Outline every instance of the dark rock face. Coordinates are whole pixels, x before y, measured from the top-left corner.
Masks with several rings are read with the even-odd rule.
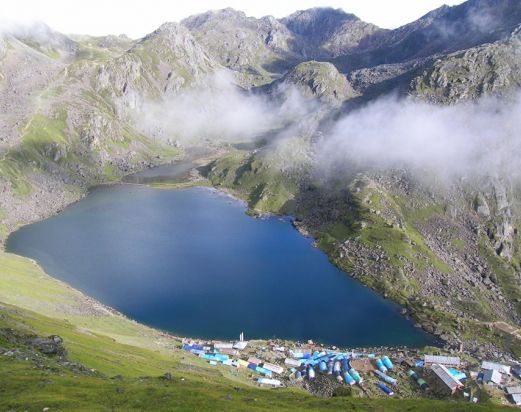
[[[163,379],[168,380],[168,381],[172,380],[172,374],[168,372],[163,375]]]
[[[293,33],[301,38],[301,47],[300,54],[305,58],[329,58],[338,56],[356,49],[376,33],[386,32],[372,24],[364,22],[354,15],[346,13],[342,10],[329,8],[316,8],[296,12],[280,21]]]
[[[52,356],[66,356],[67,353],[65,347],[63,346],[63,342],[62,338],[56,335],[53,335],[45,338],[43,337],[37,337],[29,341],[28,344],[36,349],[45,355]]]
[[[355,15],[346,13],[340,9],[324,8],[315,8],[311,9],[298,11],[280,21],[287,26],[293,33],[310,38],[320,38],[325,39],[335,31],[340,24],[350,23],[360,21]]]
[[[379,32],[367,40],[360,52],[351,57],[338,58],[338,63],[343,65],[340,69],[369,67],[381,64],[397,63],[462,50],[482,44],[504,39],[510,35],[521,21],[521,10],[516,0],[470,0],[460,5],[451,7],[443,6],[427,14],[416,21],[391,31],[385,31]]]

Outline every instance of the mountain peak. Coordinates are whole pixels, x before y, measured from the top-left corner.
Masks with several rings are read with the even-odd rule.
[[[159,28],[154,31],[153,33],[158,34],[178,34],[182,32],[186,32],[186,30],[181,24],[174,22],[167,22],[162,24]]]
[[[230,22],[247,20],[248,18],[244,12],[236,10],[229,7],[227,8],[212,10],[199,14],[194,15],[186,18],[181,21],[182,25],[192,30],[197,29],[207,24],[213,20],[225,20]]]
[[[65,58],[72,58],[78,49],[78,45],[74,40],[63,34],[54,30],[45,23],[40,21],[37,21],[30,24],[15,25],[8,27],[5,32],[34,49],[45,54],[53,56],[57,54]]]
[[[147,34],[139,43],[153,41],[156,39],[168,39],[168,42],[172,43],[172,46],[181,44],[190,43],[195,43],[192,33],[185,27],[182,24],[174,22],[169,22],[161,24],[161,26],[151,33]]]
[[[358,19],[358,17],[353,14],[347,13],[343,9],[339,8],[325,7],[313,7],[313,8],[298,10],[283,19],[290,20],[300,18],[337,18],[342,20],[349,19]]]
[[[330,31],[333,27],[337,27],[346,22],[357,22],[361,20],[353,14],[346,13],[341,9],[337,9],[326,7],[318,7],[304,10],[300,10],[280,20],[293,32],[300,35],[307,35],[321,31]]]

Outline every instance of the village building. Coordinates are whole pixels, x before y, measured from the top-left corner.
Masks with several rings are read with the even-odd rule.
[[[486,370],[484,373],[483,378],[483,382],[486,383],[492,383],[498,385],[502,384],[501,383],[501,375],[499,371],[495,370]]]
[[[435,364],[439,364],[452,367],[459,367],[461,363],[461,361],[459,357],[444,356],[432,355],[425,355],[424,362],[425,367],[431,366],[431,365]]]
[[[493,362],[485,361],[483,361],[481,367],[482,369],[487,370],[495,370],[501,373],[505,374],[510,375],[511,371],[511,367],[509,366]]]
[[[510,395],[511,398],[513,403],[518,406],[521,405],[521,394],[514,394]]]
[[[517,386],[509,386],[505,388],[505,390],[508,395],[521,394],[521,386],[519,385],[515,385]]]
[[[464,386],[459,380],[454,377],[444,365],[438,364],[432,364],[431,369],[438,378],[449,391],[453,394]]]

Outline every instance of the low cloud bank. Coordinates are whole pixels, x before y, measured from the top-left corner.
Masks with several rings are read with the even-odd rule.
[[[270,131],[275,130],[300,117],[309,111],[312,106],[302,98],[300,94],[288,89],[285,100],[276,103],[270,100],[266,96],[245,91],[239,88],[235,83],[232,76],[226,71],[221,71],[209,77],[196,88],[185,90],[174,96],[166,97],[162,102],[145,103],[140,111],[136,121],[140,128],[146,131],[159,136],[172,136],[181,143],[192,144],[202,140],[211,141],[222,141],[241,142],[254,139]]]
[[[521,94],[505,99],[485,98],[473,103],[464,103],[451,106],[436,106],[411,98],[387,97],[381,98],[342,117],[327,128],[318,131],[320,120],[327,109],[318,102],[303,98],[298,90],[287,86],[278,92],[279,99],[271,99],[264,95],[247,92],[236,86],[229,72],[224,71],[209,77],[197,88],[186,90],[161,102],[145,104],[138,120],[140,127],[149,133],[176,139],[183,144],[199,144],[203,142],[242,142],[269,135],[271,158],[283,169],[300,168],[311,163],[321,176],[337,176],[341,173],[372,169],[386,170],[404,168],[420,173],[433,172],[448,178],[491,176],[507,176],[519,179],[521,175]]]
[[[383,98],[340,119],[316,145],[316,168],[329,174],[344,170],[407,168],[419,171],[434,171],[447,177],[510,175],[515,178],[521,177],[521,94],[514,99],[483,99],[479,102],[442,107],[420,102],[413,99]]]

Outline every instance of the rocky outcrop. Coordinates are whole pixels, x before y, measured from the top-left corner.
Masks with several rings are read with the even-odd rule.
[[[412,94],[435,103],[453,103],[463,100],[472,100],[482,96],[496,96],[515,91],[521,86],[521,28],[518,28],[507,40],[472,48],[463,52],[450,55],[438,60],[427,70],[412,81],[410,90]]]
[[[518,251],[516,251],[515,244],[517,236],[517,229],[515,226],[515,219],[519,217],[518,203],[520,199],[517,190],[505,180],[491,179],[484,187],[483,191],[478,195],[479,201],[477,207],[477,212],[484,218],[484,230],[490,243],[497,255],[510,261]]]
[[[143,38],[124,54],[100,66],[95,79],[95,87],[97,92],[107,97],[114,106],[114,110],[118,118],[126,119],[127,111],[139,108],[145,99],[155,99],[179,92],[182,88],[194,83],[220,67],[197,42],[186,28],[176,23],[167,23]]]
[[[356,94],[345,76],[338,71],[333,64],[325,62],[310,61],[301,63],[288,72],[279,82],[274,83],[275,89],[280,91],[290,86],[296,87],[300,91],[302,95],[308,98],[316,98],[328,104],[337,105],[346,100],[355,96]]]
[[[67,352],[63,344],[63,339],[59,336],[54,335],[47,337],[36,337],[28,340],[28,344],[36,349],[43,354],[49,356],[66,356]]]
[[[445,54],[470,48],[482,44],[502,40],[508,37],[521,22],[521,11],[517,0],[470,0],[452,7],[444,6],[432,11],[415,21],[394,30],[377,32],[364,41],[363,46],[355,53],[338,57],[335,61],[342,71],[385,64],[396,63]]]
[[[211,54],[222,65],[240,73],[244,76],[247,85],[265,83],[271,81],[273,75],[281,73],[292,65],[298,58],[297,54],[292,50],[295,37],[288,29],[275,18],[268,16],[259,19],[248,17],[242,12],[228,8],[222,10],[212,11],[190,17],[182,21],[182,25],[188,28],[194,36]]]
[[[372,24],[364,22],[354,15],[345,12],[339,9],[325,8],[314,8],[312,9],[298,11],[280,20],[286,27],[300,39],[299,44],[300,48],[299,53],[305,58],[331,58],[346,54],[358,49],[365,41],[376,33],[385,31]]]
[[[125,118],[127,109],[136,109],[143,103],[144,93],[148,89],[153,92],[152,85],[148,85],[145,77],[146,73],[143,70],[141,61],[138,56],[129,53],[105,64],[100,67],[96,77],[96,88],[99,93],[108,94],[114,107],[114,112],[118,118]]]
[[[68,36],[53,30],[43,22],[36,22],[29,25],[21,25],[16,27],[11,30],[11,34],[16,38],[35,50],[39,51],[51,58],[59,58],[69,62],[73,60],[79,50],[78,44]]]

